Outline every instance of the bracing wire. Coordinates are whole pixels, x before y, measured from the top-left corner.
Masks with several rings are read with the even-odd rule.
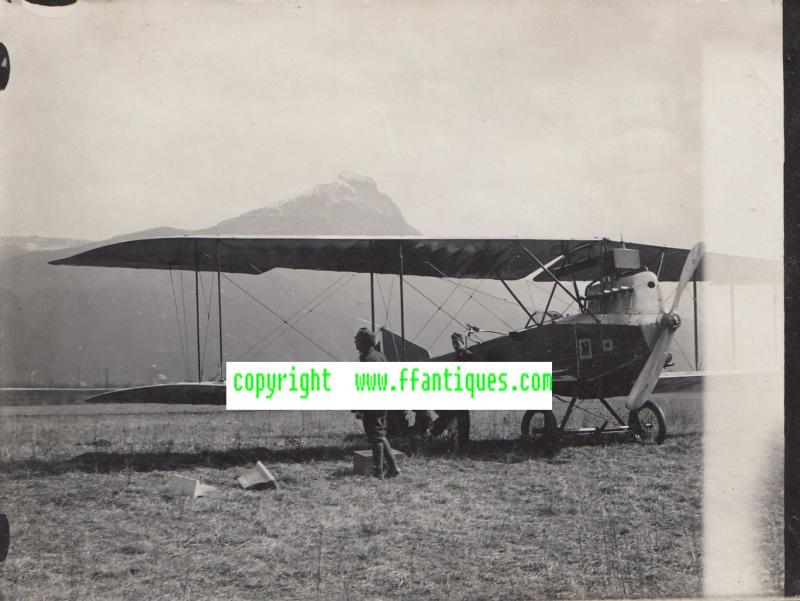
[[[186,314],[186,309],[185,294],[183,278],[183,270],[179,270],[180,276],[181,299],[184,333],[185,333],[187,349],[187,373],[191,372],[190,362],[188,358],[189,333]]]
[[[421,296],[433,305],[436,309],[436,310],[422,327],[412,340],[416,340],[416,339],[435,316],[440,311],[452,319],[450,321],[456,321],[462,328],[467,326],[461,322],[453,315],[444,309],[444,305],[457,288],[453,288],[450,293],[440,305],[438,304],[410,282],[406,281],[405,283],[414,290]]]
[[[381,279],[379,275],[376,279],[378,286],[379,293],[384,307],[385,312],[384,319],[384,326],[391,327],[390,313],[391,297],[390,295],[389,299],[389,303],[387,303],[383,290],[381,283]],[[391,288],[390,291],[391,294]]]
[[[215,283],[213,277],[209,292],[208,301],[206,302],[203,279],[202,275],[199,276],[200,287],[203,292],[202,298],[203,298],[204,307],[206,310],[206,318],[201,355],[202,365],[204,369],[208,340],[208,332],[209,330],[211,313],[213,292],[215,288]],[[201,368],[201,375],[204,370]]]
[[[457,318],[451,317],[447,323],[430,345],[432,348],[441,337],[449,328],[452,322]],[[455,313],[456,317],[460,313],[469,302],[474,297],[475,291],[473,291],[461,305]],[[484,281],[482,279],[481,283]],[[480,284],[477,286],[480,287]]]
[[[342,289],[358,274],[352,272],[349,279],[340,283],[338,286],[332,289],[314,305],[307,309],[305,313],[292,322],[297,325],[304,319],[310,315],[313,311],[335,295],[338,291]],[[278,326],[279,330],[274,337],[273,340],[278,338],[285,332],[285,328],[282,324]]]
[[[311,306],[301,315],[297,319],[293,319],[312,303],[308,301],[305,305],[293,313],[287,320],[291,322],[296,326],[321,305],[346,286],[357,274],[352,273],[347,281],[341,281],[349,275],[344,274],[334,282],[326,287],[323,291],[317,294],[314,299],[320,299]],[[253,352],[259,352],[266,345],[268,345],[282,335],[285,330],[285,324],[279,324],[269,331],[257,345],[258,349]]]
[[[444,273],[429,261],[425,261],[429,266],[439,273],[442,278],[445,281],[452,284],[458,288],[465,288],[468,290],[472,291],[470,298],[479,292],[491,298],[516,306],[516,303],[513,303],[507,299],[478,290],[483,283],[482,280],[478,286],[479,287],[472,287],[464,284],[459,280],[451,283],[450,278],[445,277]],[[507,322],[485,305],[475,298],[475,303],[477,304],[500,322],[512,330],[516,328]]]
[[[180,315],[177,303],[177,294],[176,294],[172,267],[169,271],[172,295],[173,302],[175,313],[176,323],[181,352],[187,380],[189,379],[189,365],[186,346],[184,338],[184,334],[181,327]]]
[[[697,297],[695,299],[694,290],[692,290],[691,295],[694,302],[696,303],[698,316],[698,322],[701,322],[705,320],[705,317],[702,308],[702,306],[699,301],[699,289]]]
[[[453,294],[458,290],[458,286],[453,286],[448,294],[442,302],[438,305],[435,303],[433,303],[436,309],[430,316],[426,322],[422,325],[417,333],[413,338],[412,341],[416,341],[417,339],[425,329],[440,311],[441,311],[450,316],[446,311],[444,311],[444,307]],[[418,289],[417,292],[421,293]]]
[[[581,405],[581,400],[577,400],[574,406],[574,409],[597,418],[604,421],[608,421],[609,417],[595,412],[588,409]],[[559,396],[553,395],[553,399],[554,398],[565,404],[569,404],[569,401],[566,400]]]
[[[485,281],[485,276],[474,289],[472,289],[470,294],[455,313],[456,317],[469,302],[479,290],[479,289]],[[452,317],[447,323],[430,345],[432,348],[441,337],[449,328],[455,317]],[[486,273],[486,275],[494,273],[501,260],[500,258]],[[441,273],[436,267],[429,263],[428,264]]]
[[[474,301],[478,305],[485,310],[496,319],[502,323],[511,330],[515,330],[515,327],[507,322],[494,312],[485,305],[475,298]]]
[[[379,275],[376,279],[380,296],[385,310],[384,322],[383,326],[391,331],[391,327],[390,310],[392,297],[391,296],[391,291],[394,281],[393,277],[391,280],[392,284],[390,287],[388,305],[381,284],[381,279]],[[397,345],[397,336],[392,336],[390,340],[396,355],[400,356],[400,350]]]
[[[385,324],[390,322],[390,311],[393,298],[392,294],[395,280],[395,278],[390,278],[390,287],[388,293],[388,303],[386,306]]]
[[[275,326],[268,332],[241,354],[235,361],[240,361],[245,357],[260,351],[264,345],[271,342],[270,337],[278,330],[282,328],[282,323]],[[347,274],[343,274],[326,287],[289,316],[287,320],[292,321],[299,314],[310,305],[316,301],[331,288],[340,282],[345,278]]]
[[[529,280],[525,279],[527,293],[528,293],[531,304],[532,309],[532,313],[536,314],[535,313],[537,309],[536,308],[536,302],[534,296],[533,297],[532,287],[528,281]]]
[[[694,361],[691,359],[678,341],[676,337],[673,337],[673,342],[677,347],[680,352],[691,368],[694,364]]]
[[[510,301],[506,298],[492,294],[488,292],[479,290],[482,280],[478,287],[473,287],[463,283],[463,278],[453,281],[453,279],[445,275],[444,272],[429,261],[424,262],[438,273],[439,273],[440,279],[459,288],[464,288],[473,292],[502,302],[509,305],[518,306],[515,302]]]
[[[391,286],[390,289],[389,303],[387,304],[380,281],[380,276],[376,280],[378,284],[379,293],[385,309],[384,326],[391,331],[391,321],[389,317],[390,313],[389,314],[392,299],[391,294]],[[397,336],[392,336],[390,339],[396,356],[400,356],[400,350],[397,345]],[[392,277],[391,281],[393,285],[394,280]]]
[[[226,275],[223,277],[233,285],[280,320],[289,327],[293,329],[305,339],[337,362],[339,359],[318,343],[312,339],[306,334],[292,324],[286,319],[237,283],[231,278]]]
[[[237,357],[233,361],[240,361],[244,359],[248,355],[257,347],[268,337],[273,330],[271,330]],[[269,283],[268,275],[262,275],[266,282]]]

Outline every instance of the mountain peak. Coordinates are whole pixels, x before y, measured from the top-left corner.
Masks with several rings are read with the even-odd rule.
[[[337,181],[316,186],[298,195],[221,222],[213,227],[198,233],[237,234],[335,235],[412,235],[420,233],[408,224],[397,206],[388,195],[381,192],[372,178],[351,172],[341,172]]]

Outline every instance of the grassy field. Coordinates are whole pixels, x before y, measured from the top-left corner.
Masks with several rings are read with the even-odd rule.
[[[560,599],[699,596],[702,591],[702,414],[698,398],[660,398],[673,434],[662,447],[622,444],[567,446],[553,457],[517,444],[520,412],[476,412],[473,416],[473,445],[455,454],[445,442],[406,459],[401,478],[384,482],[352,475],[350,451],[366,447],[358,422],[345,412],[289,412],[233,413],[211,408],[120,406],[5,407],[0,414],[0,509],[12,520],[12,551],[0,570],[0,599],[14,599],[491,599]],[[243,491],[234,479],[257,460],[265,461],[282,483],[279,491]],[[172,495],[165,481],[174,474],[197,478],[220,489],[208,498],[189,499]]]

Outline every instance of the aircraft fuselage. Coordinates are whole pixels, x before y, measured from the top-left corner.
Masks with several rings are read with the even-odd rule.
[[[585,301],[588,311],[469,346],[477,361],[540,361],[553,362],[553,392],[559,395],[589,398],[624,396],[629,394],[635,381],[646,361],[659,329],[658,323],[661,313],[661,292],[655,274],[648,270],[591,284],[586,288]],[[436,358],[436,360],[454,360],[453,353]]]

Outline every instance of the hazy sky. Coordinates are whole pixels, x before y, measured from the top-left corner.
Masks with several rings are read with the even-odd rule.
[[[387,2],[82,1],[70,15],[59,19],[33,15],[16,1],[0,4],[0,39],[8,46],[13,67],[8,88],[0,94],[0,235],[37,235],[96,239],[157,226],[202,227],[336,179],[341,170],[370,175],[396,202],[410,223],[426,234],[562,237],[607,236],[688,246],[702,237],[713,239],[716,250],[771,255],[780,249],[782,132],[781,109],[780,4],[761,0],[720,2],[465,1]]]

